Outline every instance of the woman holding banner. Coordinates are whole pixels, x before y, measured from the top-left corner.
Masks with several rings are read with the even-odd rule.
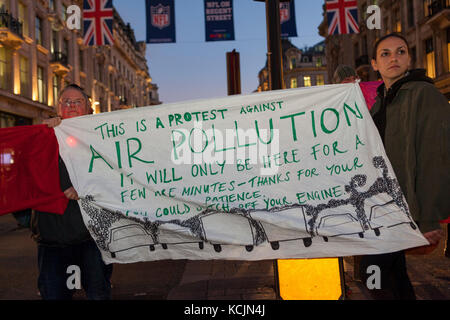
[[[380,38],[375,45],[372,62],[373,69],[379,72],[384,83],[378,87],[376,101],[371,110],[372,116],[382,138],[387,155],[392,165],[399,183],[408,203],[411,214],[426,239],[430,242],[429,246],[409,250],[428,254],[435,248],[443,236],[439,221],[447,218],[450,211],[450,203],[447,190],[450,183],[449,137],[450,111],[447,99],[436,89],[431,79],[426,76],[424,69],[408,70],[410,64],[409,47],[405,38],[399,34],[393,33]],[[372,265],[379,266],[381,273],[381,287],[369,291],[374,299],[416,299],[415,294],[407,273],[404,251],[393,253],[363,256],[360,265],[361,278],[367,286],[368,273],[367,268]]]

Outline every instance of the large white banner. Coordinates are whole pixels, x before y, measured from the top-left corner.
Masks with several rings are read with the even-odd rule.
[[[252,260],[286,258],[332,257],[390,252],[428,244],[413,221],[358,84],[344,84],[267,92],[248,95],[161,105],[67,119],[55,129],[62,155],[74,186],[81,198],[79,202],[85,224],[101,251],[105,262],[127,263],[163,259],[223,259]]]

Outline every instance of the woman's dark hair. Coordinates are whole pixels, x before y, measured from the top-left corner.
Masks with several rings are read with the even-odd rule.
[[[377,50],[381,42],[391,37],[395,37],[400,39],[404,41],[406,44],[408,52],[409,54],[409,45],[405,37],[402,35],[398,33],[391,33],[384,36],[377,40],[374,46],[372,54],[372,59],[375,60],[376,60],[377,56]]]

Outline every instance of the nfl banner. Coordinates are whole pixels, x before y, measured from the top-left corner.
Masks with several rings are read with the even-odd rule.
[[[224,1],[220,1],[204,0],[205,16],[205,41],[214,41],[233,40],[235,39],[234,34],[233,6],[232,0]]]
[[[284,38],[293,37],[297,37],[297,32],[295,16],[295,4],[294,6],[295,1],[291,0],[290,2],[280,2],[280,15],[281,33],[281,37]]]
[[[112,45],[114,41],[113,36],[113,0],[84,0],[83,5],[83,14],[84,34],[83,39],[84,45],[95,45],[99,46],[104,45]]]
[[[175,25],[175,17],[174,0],[146,0],[147,33],[146,43],[171,43],[176,42]]]

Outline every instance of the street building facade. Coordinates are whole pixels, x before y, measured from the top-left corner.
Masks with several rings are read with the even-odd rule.
[[[83,41],[83,30],[71,29],[67,26],[67,8],[71,5],[75,4],[82,8],[83,0],[0,0],[0,128],[21,125],[38,124],[44,119],[55,115],[59,91],[68,83],[75,83],[81,86],[90,97],[93,113],[105,112],[128,108],[159,104],[158,87],[152,80],[149,73],[146,57],[146,42],[137,42],[130,24],[125,24],[118,13],[114,10],[114,21],[113,26],[114,44],[109,46],[84,46]]]
[[[339,64],[346,64],[354,67],[362,81],[371,81],[378,80],[377,74],[373,71],[371,66],[372,52],[375,42],[384,35],[393,32],[401,33],[407,40],[410,48],[411,68],[423,68],[427,70],[427,75],[433,79],[437,88],[450,100],[450,0],[358,0],[358,12],[360,33],[347,35],[328,35],[325,6],[323,14],[324,19],[319,28],[319,34],[325,37],[328,75],[331,77]],[[381,29],[367,29],[366,20],[373,15],[366,13],[369,5],[379,5]]]
[[[300,49],[295,46],[287,39],[281,39],[282,48],[283,72],[284,87],[289,88],[306,87],[311,86],[328,84],[329,79],[326,66],[325,46],[323,41],[309,48]],[[269,90],[269,78],[267,62],[265,66],[258,74],[259,85],[256,91],[265,91]]]

